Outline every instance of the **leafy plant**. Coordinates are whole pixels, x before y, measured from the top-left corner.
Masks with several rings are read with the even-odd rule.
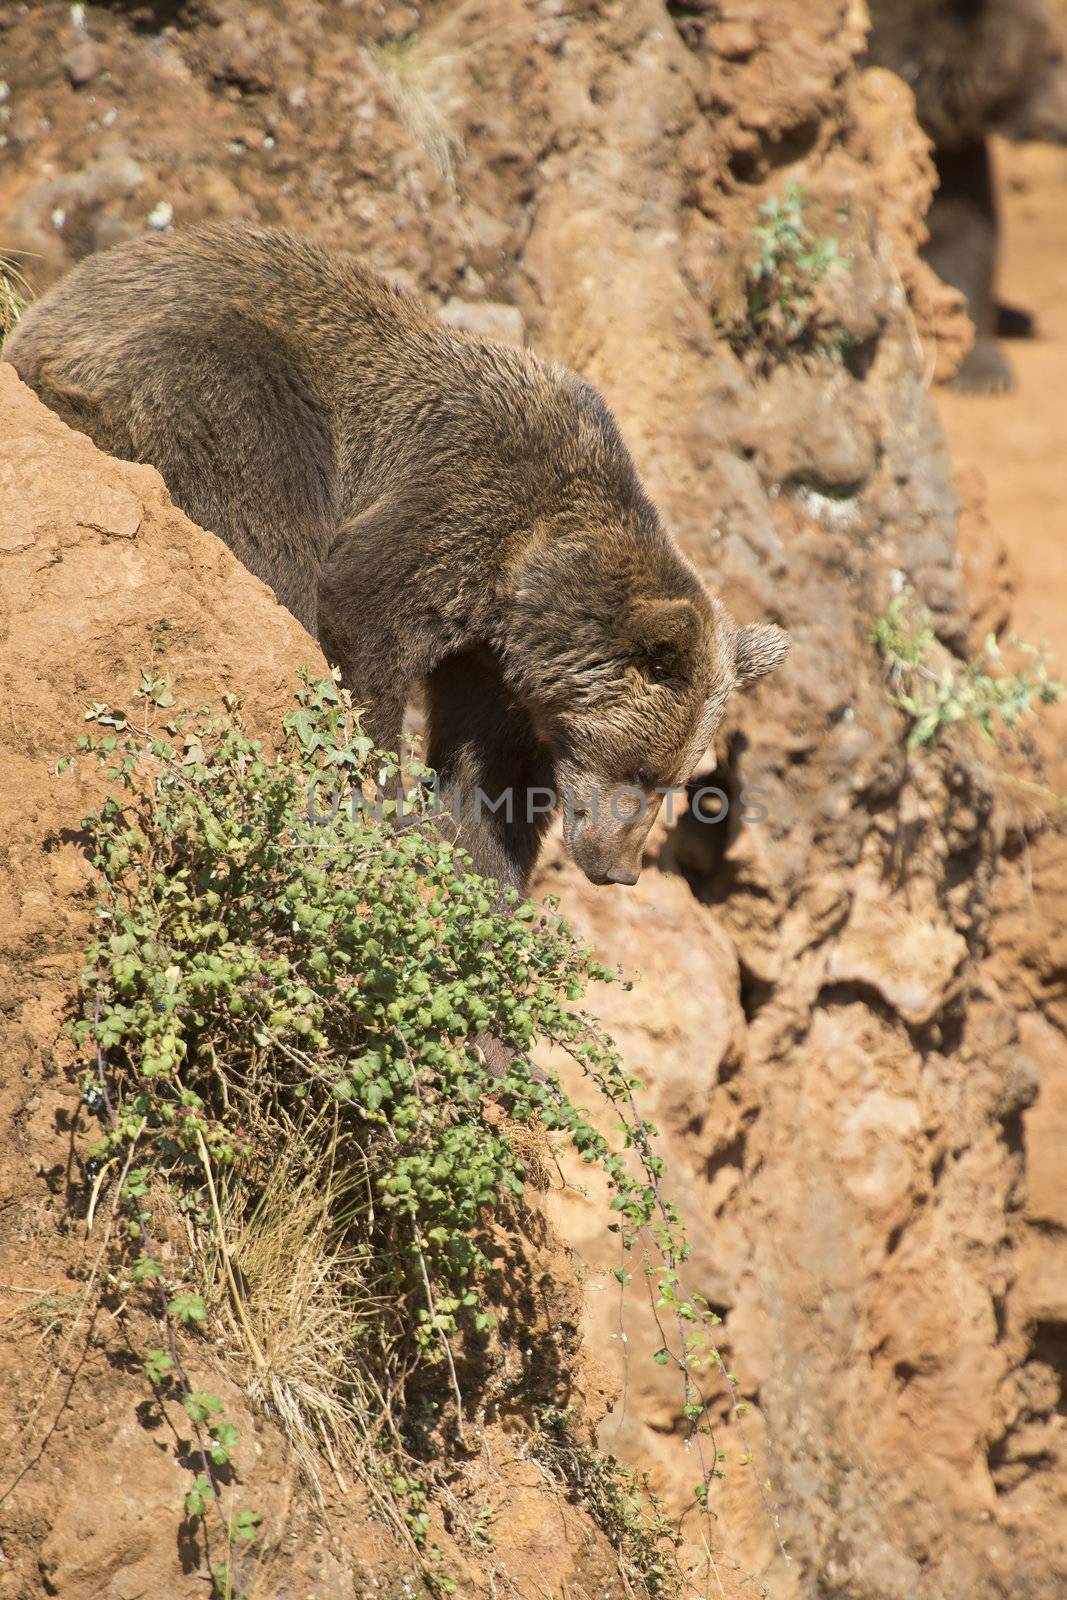
[[[805,220],[808,197],[796,181],[790,181],[781,196],[773,196],[758,208],[760,220],[752,232],[756,255],[749,268],[746,288],[749,325],[767,349],[780,358],[794,347],[809,348],[822,344],[827,352],[840,358],[843,336],[819,338],[813,312],[817,291],[834,269],[844,263],[835,239],[814,236]]]
[[[1049,676],[1047,652],[1013,637],[1008,644],[1022,660],[1017,670],[1009,670],[998,642],[990,633],[979,655],[966,663],[947,658],[935,667],[939,647],[928,615],[917,605],[913,593],[905,588],[893,598],[871,629],[871,638],[886,662],[890,697],[911,718],[908,747],[937,744],[946,730],[962,723],[973,724],[988,741],[999,731],[1017,737],[1020,723],[1040,706],[1057,703],[1065,693],[1064,685]]]
[[[526,1183],[521,1129],[532,1123],[567,1139],[610,1180],[610,1229],[646,1251],[655,1302],[678,1332],[669,1357],[682,1375],[685,1412],[703,1476],[702,1504],[716,1467],[703,1465],[704,1406],[698,1371],[721,1362],[710,1336],[714,1317],[678,1280],[689,1245],[661,1185],[663,1169],[617,1053],[577,1004],[589,982],[615,977],[576,942],[559,917],[483,880],[433,826],[428,793],[420,786],[402,827],[395,814],[396,759],[373,751],[346,696],[333,681],[304,681],[275,756],[246,734],[237,704],[150,725],[173,704],[166,676],[142,672],[143,729],[120,709],[97,704],[86,715],[100,729],[78,741],[112,779],[113,793],[84,823],[103,886],[98,934],[87,954],[76,1039],[88,1056],[83,1092],[103,1122],[91,1158],[100,1167],[122,1158],[129,1276],[156,1297],[168,1342],[144,1357],[148,1381],[182,1403],[196,1433],[201,1462],[186,1513],[203,1518],[218,1501],[215,1476],[238,1442],[217,1401],[187,1380],[175,1336],[206,1324],[220,1283],[256,1374],[248,1387],[273,1408],[306,1456],[317,1446],[332,1461],[352,1436],[396,1455],[391,1501],[416,1545],[427,1539],[427,1490],[399,1432],[407,1387],[442,1372],[445,1431],[462,1438],[466,1417],[454,1345],[473,1349],[493,1328],[481,1234],[487,1217],[521,1201]],[[614,1110],[619,1139],[613,1146],[564,1092],[555,1074],[533,1074],[527,1053],[539,1041],[564,1049]],[[183,1215],[196,1240],[201,1284],[170,1278],[153,1237],[153,1196]],[[311,1328],[323,1339],[293,1381],[284,1381],[284,1365]],[[478,1045],[486,1034],[506,1045],[511,1065],[496,1076]],[[300,1288],[301,1237],[284,1229],[287,1216],[318,1255]],[[262,1283],[284,1259],[285,1309]]]

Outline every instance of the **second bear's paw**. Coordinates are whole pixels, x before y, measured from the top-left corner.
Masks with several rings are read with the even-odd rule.
[[[1014,386],[1014,373],[1011,365],[992,339],[979,338],[965,359],[959,371],[949,382],[949,387],[959,392],[992,394],[1009,392]]]

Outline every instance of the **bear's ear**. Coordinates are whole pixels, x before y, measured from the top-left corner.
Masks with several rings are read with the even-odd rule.
[[[735,668],[739,686],[746,686],[763,677],[781,663],[790,648],[789,636],[774,624],[759,623],[744,626],[738,629],[735,645]]]
[[[689,600],[683,598],[634,600],[623,612],[622,623],[628,641],[655,677],[682,674],[695,653],[699,639],[700,619],[696,609]]]

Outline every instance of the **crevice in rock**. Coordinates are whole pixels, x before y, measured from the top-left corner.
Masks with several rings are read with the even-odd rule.
[[[713,0],[667,0],[667,11],[679,35],[688,48],[698,53],[705,45],[707,19],[713,14],[714,8]]]
[[[785,130],[775,137],[764,137],[762,144],[762,156],[771,169],[791,166],[807,157],[817,143],[820,135],[821,124],[818,118],[810,117]]]
[[[824,478],[814,473],[797,474],[781,485],[781,492],[798,498],[814,495],[835,503],[846,504],[855,500],[863,490],[864,485],[863,480],[857,479],[842,482]]]
[[[1047,1365],[1055,1374],[1059,1387],[1059,1394],[1056,1406],[1056,1415],[1067,1418],[1067,1322],[1060,1320],[1040,1320],[1035,1323],[1031,1349],[1031,1359]]]
[[[1007,1303],[1006,1296],[1002,1294],[993,1294],[992,1301],[996,1330],[995,1342],[999,1344],[1003,1341],[1007,1328]]]
[[[884,998],[878,989],[859,980],[851,979],[847,982],[825,983],[820,989],[815,1002],[816,1006],[823,1009],[860,1006],[872,1011],[884,1022],[894,1028],[907,1026],[897,1011]]]
[[[843,364],[850,375],[860,381],[865,380],[873,365],[877,355],[882,333],[878,332],[864,338],[858,339],[845,345],[842,351]]]
[[[892,1228],[887,1238],[885,1250],[887,1258],[895,1254],[900,1245],[906,1231],[907,1223],[901,1222]]]
[[[1015,1431],[1011,1430],[991,1444],[987,1453],[988,1467],[998,1495],[1004,1494],[1017,1487],[1020,1482],[1033,1473],[1051,1468],[1055,1463],[1055,1458],[1050,1451],[1040,1448],[1016,1451]]]
[[[759,977],[741,961],[740,966],[740,976],[739,999],[747,1021],[751,1023],[762,1009],[774,996],[776,985]]]
[[[669,852],[670,862],[686,879],[697,898],[708,904],[725,897],[727,890],[719,891],[717,881],[723,871],[726,855],[739,827],[742,804],[738,760],[746,741],[738,734],[731,738],[726,755],[714,769],[698,774],[686,784],[686,808],[679,817],[671,833]]]
[[[183,29],[191,28],[201,21],[210,20],[203,15],[203,9],[198,0],[94,0],[88,11],[107,11],[120,16],[137,33],[158,34],[168,27]]]

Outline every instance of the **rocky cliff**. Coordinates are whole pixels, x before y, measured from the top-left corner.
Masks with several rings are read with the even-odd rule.
[[[1061,883],[1054,839],[1035,839],[1003,759],[971,740],[913,751],[869,632],[901,585],[911,586],[950,653],[966,651],[971,618],[956,546],[959,501],[929,387],[967,348],[959,305],[916,260],[933,173],[903,85],[857,66],[866,20],[858,3],[447,0],[425,5],[199,3],[0,7],[0,242],[40,288],[81,254],[144,229],[227,215],[298,226],[402,276],[458,322],[526,340],[600,384],[677,538],[740,616],[779,620],[795,640],[788,666],[738,710],[707,771],[726,816],[661,826],[634,891],[594,891],[552,853],[539,880],[603,957],[641,975],[633,991],[605,990],[600,1011],[639,1078],[695,1243],[687,1279],[722,1316],[722,1350],[752,1413],[747,1429],[792,1562],[787,1566],[720,1393],[726,1475],[715,1490],[720,1582],[755,1569],[773,1595],[898,1600],[1060,1595],[1067,1580],[1065,1199],[1054,1152],[1067,1065],[1062,1029]],[[56,1039],[88,903],[73,829],[82,808],[46,776],[89,702],[109,699],[128,678],[150,609],[174,618],[188,697],[235,687],[266,721],[312,646],[260,587],[174,512],[149,469],[108,464],[42,414],[2,368],[7,839],[4,1019],[8,1031],[5,1280],[68,1295],[74,1248],[63,1204],[74,1102]],[[36,1563],[60,1595],[152,1593],[174,1532],[153,1532],[169,1465],[139,1436],[119,1374],[91,1424],[59,1404],[80,1376],[65,1346],[39,1406],[26,1398],[28,1334],[13,1310],[8,1388],[24,1386],[7,1453],[21,1475],[2,1508],[11,1594],[36,1593]],[[583,1263],[586,1344],[613,1365],[600,1440],[642,1470],[679,1515],[693,1491],[676,1384],[650,1357],[659,1341],[637,1279],[621,1306],[601,1210],[572,1186],[545,1197],[550,1223]],[[564,1523],[570,1568],[518,1463],[512,1475],[511,1580],[520,1595],[596,1592],[596,1534]],[[835,245],[829,267],[759,326],[751,269],[793,181],[811,240]],[[343,1519],[316,1535],[301,1511],[264,1593],[360,1593]],[[92,1457],[110,1478],[124,1518],[86,1516],[84,1487],[63,1469]],[[263,1431],[265,1471],[284,1499],[283,1461]],[[766,819],[742,822],[740,795],[757,789]]]

